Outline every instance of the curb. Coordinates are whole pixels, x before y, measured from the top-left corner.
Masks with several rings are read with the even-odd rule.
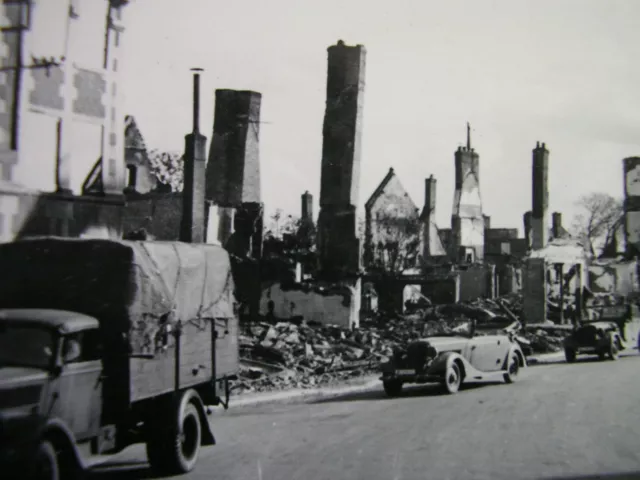
[[[281,391],[254,395],[241,396],[235,401],[232,397],[230,400],[229,410],[249,406],[277,403],[282,404],[298,402],[302,402],[343,395],[351,393],[358,393],[374,389],[376,386],[381,385],[378,375],[371,375],[363,378],[360,384],[310,389],[298,389]]]
[[[303,403],[307,401],[333,397],[353,393],[359,393],[376,389],[381,383],[378,374],[364,377],[359,384],[310,389],[298,389],[243,395],[234,400],[232,397],[230,400],[229,411],[237,408],[260,405],[271,404]],[[556,363],[564,360],[564,352],[552,352],[554,353],[543,354],[527,358],[527,363],[530,367]]]

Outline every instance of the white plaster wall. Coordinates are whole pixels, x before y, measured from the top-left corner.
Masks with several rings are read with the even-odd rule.
[[[210,203],[207,213],[208,216],[206,238],[206,243],[215,244],[225,244],[233,232],[233,225],[235,213],[235,209],[230,207],[220,207]]]
[[[78,17],[72,22],[73,38],[83,41],[70,41],[66,53],[65,46],[69,0],[36,0],[31,7],[31,26],[23,40],[24,62],[31,63],[31,56],[48,58],[65,56],[78,67],[102,70],[103,64],[106,14],[108,5],[107,0],[78,0],[73,4]],[[34,111],[28,96],[34,88],[34,82],[30,69],[23,72],[20,99],[20,119],[19,144],[20,158],[13,171],[13,181],[32,190],[49,191],[55,190],[57,117],[62,112],[50,111],[46,113],[39,107]],[[84,122],[65,122],[63,132],[68,158],[65,169],[61,174],[67,179],[74,193],[79,194],[83,183],[92,168],[101,155],[102,147],[102,131],[99,121]],[[76,98],[76,88],[70,88],[70,97],[64,99],[67,105]],[[63,96],[65,91],[63,86],[60,91]]]
[[[278,283],[262,291],[260,305],[260,313],[264,315],[268,313],[268,301],[274,301],[274,313],[276,317],[285,319],[300,315],[307,321],[313,321],[325,324],[333,324],[348,327],[352,325],[359,326],[359,317],[361,302],[360,280],[354,285],[350,286],[351,293],[348,305],[344,305],[344,295],[324,295],[312,291],[308,293],[300,290],[283,291]]]
[[[461,218],[461,229],[460,227],[461,236],[460,245],[465,246],[472,247],[484,245],[484,218]]]

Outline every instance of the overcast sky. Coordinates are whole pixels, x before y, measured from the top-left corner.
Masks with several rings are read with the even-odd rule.
[[[567,226],[575,212],[574,201],[582,194],[599,191],[622,196],[622,158],[640,154],[640,0],[591,0],[402,0],[390,1],[368,0],[135,0],[127,8],[126,54],[124,59],[126,112],[135,116],[149,147],[181,151],[191,124],[191,66],[203,67],[201,125],[210,142],[213,119],[213,93],[216,88],[251,89],[262,93],[261,159],[263,200],[269,212],[279,208],[298,215],[303,190],[313,193],[317,216],[328,47],[342,38],[348,45],[363,44],[367,50],[366,80],[359,211],[391,166],[418,206],[424,203],[424,179],[432,174],[438,179],[437,218],[440,228],[449,228],[454,186],[454,150],[465,141],[467,120],[472,124],[472,144],[480,155],[481,188],[484,212],[492,217],[493,226],[522,228],[522,214],[531,208],[531,152],[537,141],[545,141],[550,151],[550,210],[563,212]]]

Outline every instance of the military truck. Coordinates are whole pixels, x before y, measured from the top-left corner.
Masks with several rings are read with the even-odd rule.
[[[68,239],[45,237],[0,244],[0,470],[4,479],[9,472],[19,472],[18,478],[71,479],[134,443],[145,443],[151,468],[166,474],[186,473],[194,468],[201,446],[216,443],[206,416],[210,406],[228,406],[230,383],[235,377],[239,364],[237,315],[234,298],[234,284],[228,253],[220,246],[162,242]]]

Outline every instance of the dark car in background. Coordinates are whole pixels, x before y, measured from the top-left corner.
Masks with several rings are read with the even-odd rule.
[[[573,363],[578,355],[596,355],[602,360],[608,359],[615,360],[619,357],[620,352],[628,348],[640,348],[640,316],[638,312],[638,308],[635,304],[626,303],[617,305],[605,305],[595,309],[595,320],[583,322],[564,340],[565,357],[567,362]]]

